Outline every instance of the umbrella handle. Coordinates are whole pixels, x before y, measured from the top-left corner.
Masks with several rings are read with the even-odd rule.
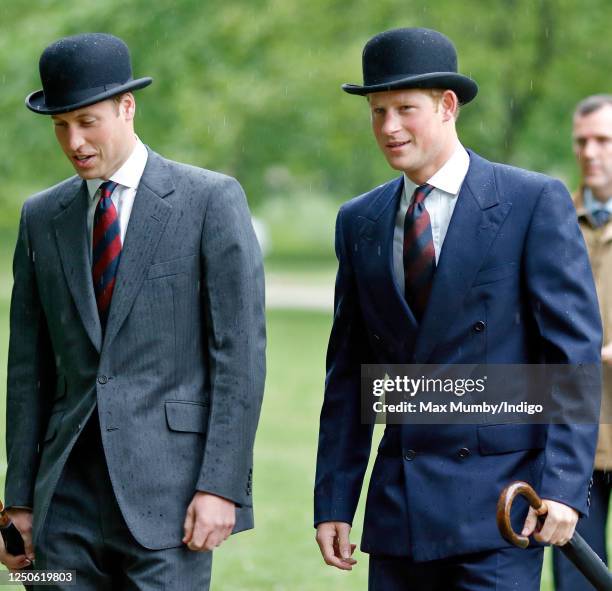
[[[538,521],[542,525],[547,509],[546,503],[541,499],[530,485],[521,481],[516,481],[507,486],[500,495],[497,505],[497,524],[503,538],[512,544],[525,549],[529,544],[529,539],[514,532],[511,525],[510,516],[512,504],[517,495],[523,495],[538,514]],[[561,551],[578,569],[598,591],[612,591],[612,575],[601,559],[588,545],[578,533],[574,532],[573,536],[567,544],[559,547]]]
[[[546,504],[529,484],[523,481],[516,481],[504,488],[500,495],[497,505],[496,517],[499,530],[504,539],[512,544],[521,548],[526,548],[529,544],[529,538],[525,536],[517,534],[512,528],[510,516],[513,502],[518,495],[525,497],[531,507],[535,509],[540,517],[546,514],[548,510]]]
[[[10,519],[8,515],[4,509],[4,505],[0,499],[0,528],[2,528],[7,527],[10,523]]]

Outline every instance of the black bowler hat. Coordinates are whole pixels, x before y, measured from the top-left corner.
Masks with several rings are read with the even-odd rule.
[[[63,38],[49,45],[42,54],[39,63],[39,68],[43,89],[32,93],[26,97],[25,104],[31,110],[37,113],[50,115],[68,112],[99,102],[119,94],[148,86],[153,80],[149,77],[133,80],[129,49],[122,40],[112,35],[103,33],[87,33]]]
[[[457,55],[454,45],[445,35],[433,30],[422,28],[400,28],[383,32],[370,39],[364,47],[362,58],[364,85],[343,84],[342,89],[351,94],[364,95],[375,92],[411,88],[436,88],[453,90],[462,104],[468,103],[477,95],[478,87],[474,80],[457,72]]]

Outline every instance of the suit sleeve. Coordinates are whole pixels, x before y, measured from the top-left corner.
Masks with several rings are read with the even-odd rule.
[[[563,184],[558,181],[550,181],[544,188],[535,209],[529,230],[524,253],[527,282],[531,307],[541,340],[540,347],[546,364],[569,364],[569,371],[564,371],[553,391],[552,402],[556,403],[562,420],[548,426],[548,432],[540,496],[571,506],[582,514],[588,514],[587,491],[592,472],[598,428],[597,424],[571,424],[572,408],[595,409],[593,416],[598,416],[601,392],[600,376],[601,324],[596,294],[586,247],[578,226],[572,201]]]
[[[244,192],[235,179],[225,178],[213,190],[207,209],[203,230],[201,248],[204,281],[203,288],[204,305],[207,310],[206,337],[208,343],[211,380],[210,416],[202,465],[196,489],[215,494],[246,506],[252,505],[251,488],[253,445],[263,396],[265,373],[265,330],[264,285],[262,256],[253,228]]]
[[[335,289],[334,320],[327,351],[324,401],[321,412],[314,498],[314,525],[327,521],[338,521],[352,523],[358,502],[370,453],[373,425],[361,424],[360,381],[362,363],[368,363],[369,349],[359,302],[355,277],[349,255],[351,251],[345,240],[343,224],[343,210],[341,209],[336,222],[336,253],[339,263]]]
[[[34,484],[38,467],[40,438],[48,417],[48,409],[44,402],[53,399],[46,392],[54,383],[54,360],[48,334],[45,316],[40,303],[34,268],[35,252],[30,242],[28,230],[27,202],[22,210],[19,232],[13,263],[13,285],[10,312],[10,333],[8,363],[6,429],[7,468],[5,491],[5,506],[33,507]]]

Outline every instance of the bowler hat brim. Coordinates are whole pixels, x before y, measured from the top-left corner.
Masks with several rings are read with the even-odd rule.
[[[342,89],[349,94],[360,95],[364,95],[376,92],[382,92],[392,90],[418,88],[425,88],[430,89],[435,88],[452,90],[456,93],[460,103],[465,104],[471,101],[477,95],[478,89],[477,83],[469,77],[453,72],[436,72],[405,77],[399,77],[375,84],[362,86],[353,84],[343,84]]]
[[[97,103],[123,93],[140,89],[152,84],[152,78],[148,77],[144,77],[136,80],[131,80],[123,84],[110,86],[101,91],[69,104],[57,106],[50,106],[45,103],[45,98],[43,90],[39,90],[32,93],[26,97],[25,102],[27,108],[36,113],[47,115],[59,114],[68,112]]]

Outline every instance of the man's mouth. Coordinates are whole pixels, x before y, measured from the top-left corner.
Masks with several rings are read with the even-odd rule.
[[[73,155],[73,160],[78,167],[84,168],[89,166],[92,162],[95,157],[95,155],[75,155],[74,157]]]
[[[404,141],[391,141],[386,143],[387,148],[391,150],[398,150],[405,146],[409,144],[411,142],[408,140]]]

